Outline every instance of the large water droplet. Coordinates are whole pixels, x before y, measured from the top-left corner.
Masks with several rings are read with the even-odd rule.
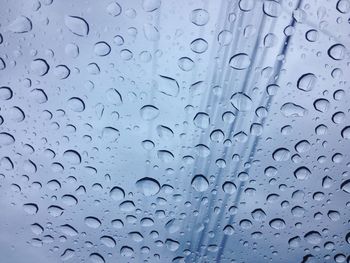
[[[140,113],[142,118],[147,121],[153,120],[158,117],[159,113],[159,109],[156,107],[152,105],[145,105],[140,109]]]
[[[196,9],[191,12],[190,19],[192,23],[198,26],[203,26],[207,24],[209,20],[209,13],[204,9]]]
[[[346,50],[345,46],[341,44],[336,44],[332,46],[328,49],[328,54],[332,59],[337,60],[342,60],[344,58]]]
[[[160,185],[158,181],[152,178],[148,177],[144,177],[136,182],[136,186],[139,192],[140,192],[146,196],[151,196],[155,195],[159,192],[160,188]]]
[[[87,22],[82,18],[77,16],[65,16],[64,22],[68,29],[74,34],[80,36],[84,36],[88,35],[89,31],[89,26]]]
[[[207,190],[209,186],[209,183],[207,179],[204,175],[199,174],[194,176],[191,182],[192,187],[197,191],[199,192],[203,192]]]
[[[110,196],[113,200],[118,201],[122,200],[123,198],[124,200],[125,194],[125,193],[123,189],[119,187],[116,186],[114,187],[110,190]]]
[[[230,58],[229,65],[233,68],[237,70],[241,70],[245,69],[249,67],[251,62],[250,58],[247,54],[243,53],[238,53]]]
[[[24,33],[28,32],[32,30],[32,24],[31,20],[27,17],[23,16],[19,16],[12,22],[11,23],[8,27],[9,30],[15,33]]]
[[[237,92],[232,95],[230,100],[232,105],[239,111],[245,112],[251,110],[253,103],[250,97],[246,95],[247,94],[241,92]]]
[[[101,225],[101,221],[98,218],[94,217],[86,217],[84,220],[85,223],[88,227],[96,229]]]
[[[298,89],[299,89],[306,92],[313,90],[313,89],[315,86],[317,81],[317,77],[312,73],[308,73],[303,75],[298,79],[297,84]]]
[[[35,74],[39,76],[44,76],[48,72],[50,67],[49,66],[47,62],[43,59],[36,59],[32,61],[30,65],[31,71]]]

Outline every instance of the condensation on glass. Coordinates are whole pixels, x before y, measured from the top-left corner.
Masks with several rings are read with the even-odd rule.
[[[81,262],[101,263],[124,262],[154,262],[291,263],[350,262],[350,168],[349,67],[350,0],[121,0],[115,1],[69,0],[0,0],[0,263]]]

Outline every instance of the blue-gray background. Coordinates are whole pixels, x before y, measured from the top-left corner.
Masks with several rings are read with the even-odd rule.
[[[75,262],[329,262],[349,262],[350,244],[349,212],[350,202],[349,159],[349,34],[350,0],[288,0],[263,1],[255,0],[190,1],[184,0],[75,1],[61,0],[0,0],[0,174],[0,262],[8,263]]]

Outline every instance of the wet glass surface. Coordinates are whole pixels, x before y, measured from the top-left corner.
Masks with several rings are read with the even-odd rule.
[[[67,0],[0,0],[0,263],[81,262],[102,263],[123,262],[154,262],[291,263],[350,262],[350,168],[349,67],[350,0],[193,0],[121,0],[117,1]]]

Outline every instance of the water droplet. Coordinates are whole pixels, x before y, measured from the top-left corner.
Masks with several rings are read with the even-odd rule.
[[[159,76],[161,77],[161,81],[160,81],[158,86],[158,90],[162,93],[169,96],[177,97],[179,93],[180,88],[178,82],[174,79],[166,76],[160,75]]]
[[[60,226],[60,230],[63,234],[68,236],[73,237],[78,235],[78,231],[75,228],[68,224],[65,224]]]
[[[26,33],[32,30],[32,23],[30,19],[24,16],[19,16],[12,22],[11,23],[8,27],[9,30],[15,33]]]
[[[243,53],[238,53],[230,58],[229,65],[233,68],[237,70],[243,70],[249,67],[251,63],[250,57],[247,54]]]
[[[111,51],[111,47],[107,43],[103,41],[98,41],[100,42],[95,43],[94,48],[94,53],[98,56],[104,56],[108,55]]]
[[[293,103],[288,102],[288,103],[283,104],[281,108],[280,109],[281,113],[286,117],[303,117],[307,112],[307,110],[301,106]]]
[[[335,44],[328,49],[328,53],[329,57],[330,57],[335,60],[342,60],[344,58],[346,49],[343,44]]]
[[[94,263],[105,263],[105,260],[104,259],[100,254],[96,253],[91,253],[89,257],[91,262]]]
[[[340,13],[345,14],[350,12],[350,1],[348,0],[339,0],[336,5],[336,8]]]
[[[13,96],[13,92],[11,88],[3,86],[4,87],[0,87],[0,99],[3,100],[10,100]]]
[[[72,111],[77,112],[83,112],[85,109],[85,104],[82,99],[81,99],[77,97],[73,97],[71,98],[67,101],[68,105],[68,106]]]
[[[180,69],[187,72],[187,71],[191,71],[193,69],[194,65],[194,64],[193,60],[187,57],[181,57],[178,61],[178,65]]]
[[[80,36],[87,36],[89,32],[89,26],[87,22],[82,18],[77,16],[65,16],[64,22],[68,29],[74,34]]]
[[[316,231],[311,231],[309,232],[304,235],[304,239],[309,243],[313,245],[317,245],[318,244],[322,241],[322,237],[320,233]]]
[[[168,163],[174,160],[174,156],[170,151],[164,150],[160,150],[158,151],[157,152],[157,157],[163,162]]]
[[[273,159],[276,161],[287,161],[290,157],[290,151],[288,149],[284,148],[280,148],[276,150],[275,150],[272,155]]]
[[[222,185],[222,187],[223,191],[228,194],[232,195],[233,194],[237,191],[237,188],[235,184],[231,182],[227,181]]]
[[[157,194],[160,190],[160,185],[158,181],[152,178],[148,177],[144,177],[136,182],[136,186],[139,192],[140,192],[146,196],[152,196]]]
[[[281,13],[282,9],[280,3],[275,0],[268,0],[263,3],[263,11],[267,16],[275,18],[279,16]]]
[[[66,160],[71,164],[76,164],[74,165],[81,163],[81,157],[79,153],[77,151],[73,150],[69,150],[65,151],[63,155]]]
[[[114,104],[114,105],[119,106],[123,104],[123,100],[121,95],[117,89],[111,88],[106,91],[106,93],[107,99]]]
[[[196,114],[193,120],[194,125],[199,128],[204,129],[208,128],[210,124],[210,118],[208,114],[203,112],[200,112]],[[349,131],[350,133],[350,130]]]
[[[191,12],[190,19],[192,23],[198,26],[203,26],[207,24],[209,20],[209,13],[204,9],[196,9]]]
[[[341,136],[345,139],[350,139],[350,126],[347,126],[343,128],[341,132]]]
[[[286,225],[284,220],[280,218],[276,218],[272,220],[269,223],[270,227],[274,229],[279,230],[284,229]]]
[[[110,194],[109,192],[111,198],[116,201],[119,201],[125,198],[125,193],[123,189],[119,187],[116,186],[114,187],[110,190]]]
[[[74,257],[75,253],[75,251],[71,249],[66,249],[61,255],[60,257],[62,261],[66,261],[69,260]]]
[[[39,209],[39,208],[36,204],[32,203],[27,203],[23,205],[23,208],[26,213],[30,215],[33,215],[37,213]]]
[[[326,112],[327,112],[330,103],[329,102],[327,99],[317,99],[316,101],[315,99],[313,106],[314,104],[314,108],[318,111],[323,113]]]
[[[311,42],[316,42],[318,39],[318,31],[314,29],[310,29],[312,30],[307,31],[305,36],[308,41]]]
[[[220,45],[225,46],[229,45],[232,41],[233,37],[233,35],[230,31],[226,30],[224,30],[220,32],[218,36],[218,41]]]
[[[308,73],[304,74],[298,79],[297,84],[297,88],[300,90],[307,92],[312,91],[315,86],[317,81],[317,77],[312,73]]]
[[[85,223],[88,227],[96,229],[99,227],[100,227],[101,223],[101,222],[98,218],[94,217],[86,217],[84,220]]]
[[[124,257],[132,257],[133,253],[134,255],[134,250],[130,247],[126,246],[122,246],[124,247],[121,247],[120,251],[120,255]]]
[[[160,8],[161,2],[161,0],[143,0],[142,6],[145,11],[148,12],[152,12]]]
[[[247,94],[241,92],[237,92],[232,95],[230,100],[232,105],[239,111],[243,112],[250,111],[252,108],[253,103],[250,97],[246,95]]]
[[[190,45],[192,51],[199,54],[203,53],[207,50],[208,46],[208,42],[202,38],[198,38],[198,39],[193,40]]]
[[[47,62],[43,59],[36,59],[32,61],[30,65],[31,71],[35,74],[39,76],[43,76],[46,75],[50,68]]]
[[[160,37],[160,34],[158,28],[153,25],[149,23],[145,23],[143,27],[144,34],[146,39],[150,41],[158,41]]]
[[[7,146],[13,144],[15,142],[15,138],[10,134],[5,132],[1,132],[0,135],[0,145],[3,146]]]
[[[152,105],[145,105],[140,109],[140,113],[142,118],[147,121],[149,121],[153,120],[158,117],[159,113],[159,109],[156,107]]]
[[[347,180],[343,182],[342,183],[340,187],[342,191],[344,191],[346,193],[350,194],[350,179]]]
[[[209,186],[209,183],[207,179],[204,175],[199,174],[194,176],[191,182],[192,187],[197,191],[199,192],[203,192],[207,190]]]
[[[119,3],[117,2],[112,2],[108,4],[106,8],[107,13],[112,16],[115,17],[121,14],[122,10],[122,9]]]
[[[45,90],[39,89],[33,89],[31,92],[31,96],[34,100],[36,102],[40,104],[42,104],[48,101],[48,98],[45,92],[43,91]]]
[[[307,167],[303,166],[298,168],[294,171],[294,175],[296,179],[301,180],[306,180],[311,174],[311,172]]]
[[[110,248],[114,248],[116,246],[116,242],[113,237],[109,236],[102,236],[100,239],[101,243],[105,245],[106,247]]]

